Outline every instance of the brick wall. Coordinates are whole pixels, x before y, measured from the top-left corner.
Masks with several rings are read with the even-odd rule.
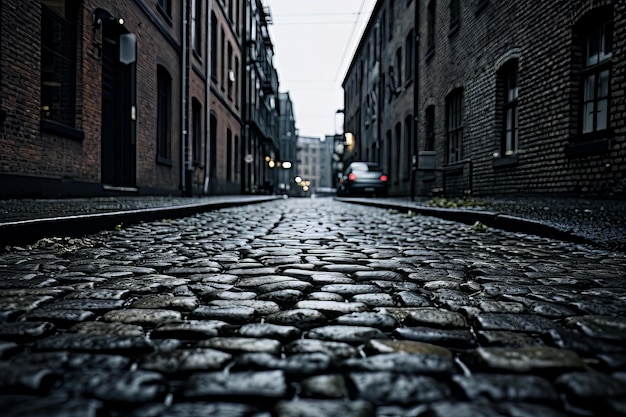
[[[93,195],[102,193],[101,172],[102,59],[100,55],[98,33],[93,27],[92,13],[99,7],[124,20],[124,30],[137,35],[136,86],[136,182],[138,188],[150,192],[178,193],[180,188],[181,88],[181,6],[173,5],[171,19],[158,10],[156,3],[143,0],[123,1],[86,0],[80,3],[77,22],[76,110],[75,132],[69,134],[40,128],[41,88],[40,62],[41,0],[5,0],[2,5],[1,70],[0,108],[6,115],[4,122],[0,127],[0,145],[4,151],[0,155],[0,195],[69,195],[82,194]],[[172,79],[172,118],[171,123],[172,151],[171,166],[156,163],[157,65],[166,67]],[[28,189],[17,189],[21,185],[28,185]]]
[[[531,1],[502,1],[486,1],[486,7],[477,12],[477,2],[462,2],[461,23],[457,34],[449,35],[448,9],[441,2],[437,2],[435,54],[422,60],[420,84],[420,108],[423,113],[427,105],[434,103],[436,114],[436,148],[439,167],[446,167],[446,95],[455,88],[463,88],[464,105],[463,122],[464,131],[463,158],[471,161],[473,168],[473,194],[542,193],[596,196],[606,196],[624,193],[624,122],[624,60],[625,24],[624,5],[620,2],[586,0],[554,3],[553,7],[535,7]],[[568,152],[578,133],[579,81],[576,77],[577,60],[575,38],[575,25],[585,13],[604,4],[614,9],[614,43],[613,47],[611,121],[613,132],[610,142],[611,149],[603,152],[591,151]],[[511,58],[518,59],[519,83],[519,149],[514,163],[497,165],[492,154],[499,151],[502,122],[497,107],[497,70]],[[422,21],[421,30],[422,40],[426,38],[426,9],[428,2],[423,1],[421,11]],[[419,182],[423,194],[441,185],[440,181]],[[425,125],[418,122],[418,137],[425,137]],[[420,173],[422,180],[433,173]]]
[[[39,91],[40,79],[39,56],[39,40],[40,0],[28,0],[21,2],[4,2],[2,6],[2,25],[0,70],[0,110],[5,116],[4,122],[0,127],[0,146],[3,150],[0,154],[0,171],[5,172],[25,172],[36,174],[41,168],[31,166],[30,160],[42,161],[45,154],[48,161],[58,159],[58,156],[51,154],[55,144],[39,139]],[[28,50],[28,55],[22,52]],[[43,163],[49,165],[44,159]]]

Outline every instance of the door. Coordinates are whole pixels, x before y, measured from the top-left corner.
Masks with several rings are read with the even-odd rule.
[[[122,62],[120,52],[122,40],[126,36],[122,31],[123,27],[116,22],[107,20],[103,25],[102,48],[102,119],[101,152],[102,156],[101,180],[104,185],[135,188],[136,166],[135,115],[135,62]]]

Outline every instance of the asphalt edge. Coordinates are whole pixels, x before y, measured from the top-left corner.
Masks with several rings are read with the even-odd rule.
[[[271,195],[253,198],[238,199],[183,205],[97,213],[44,218],[0,223],[0,252],[9,246],[16,246],[33,244],[43,238],[56,236],[71,237],[80,237],[106,230],[114,230],[118,225],[123,227],[144,222],[185,217],[208,211],[229,207],[256,204],[282,199],[282,196]]]
[[[470,225],[480,222],[486,226],[511,232],[515,232],[579,244],[591,245],[595,247],[601,247],[598,243],[583,236],[577,235],[573,231],[562,229],[546,223],[538,221],[495,212],[483,211],[460,208],[451,209],[434,207],[432,208],[420,206],[410,202],[402,203],[397,203],[372,199],[334,197],[336,201],[390,209],[408,213],[410,211],[423,215],[459,222]]]

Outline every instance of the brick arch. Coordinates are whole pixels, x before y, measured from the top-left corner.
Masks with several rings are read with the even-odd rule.
[[[614,0],[578,0],[571,5],[570,26],[576,26],[588,13],[601,8],[608,7],[612,8],[614,4]]]
[[[520,61],[521,57],[521,48],[512,48],[500,56],[495,62],[494,67],[494,72],[498,72],[505,66],[510,63],[514,61]]]

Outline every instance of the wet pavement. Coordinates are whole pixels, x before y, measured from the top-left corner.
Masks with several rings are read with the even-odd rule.
[[[222,207],[185,217],[163,219],[120,227],[82,237],[41,239],[36,246],[12,247],[0,254],[0,415],[5,416],[325,416],[626,416],[626,254],[601,247],[456,222],[411,211],[345,203],[328,198],[278,200],[243,206]]]

